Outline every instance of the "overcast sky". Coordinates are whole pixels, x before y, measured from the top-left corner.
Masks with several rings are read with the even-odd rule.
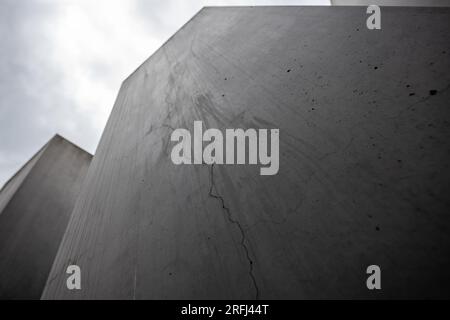
[[[43,145],[57,132],[89,152],[94,153],[122,81],[187,21],[204,6],[221,5],[327,5],[329,0],[265,1],[136,0],[0,0],[0,187]]]

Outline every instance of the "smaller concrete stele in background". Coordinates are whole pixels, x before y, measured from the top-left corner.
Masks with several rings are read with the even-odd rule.
[[[76,146],[59,135],[55,135],[50,141],[27,162],[0,190],[0,299],[39,299],[44,287],[62,238],[66,229],[74,204],[91,161],[92,155]]]

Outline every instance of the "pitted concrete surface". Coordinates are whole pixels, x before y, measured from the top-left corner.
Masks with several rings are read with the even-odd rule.
[[[124,81],[77,203],[43,295],[45,299],[270,299],[337,298],[422,298],[450,296],[450,269],[449,164],[450,9],[446,8],[382,8],[382,30],[367,30],[365,7],[232,7],[228,8],[205,8]],[[280,170],[276,176],[261,176],[256,165],[174,165],[169,157],[173,146],[169,136],[174,128],[192,129],[195,120],[202,120],[206,128],[280,128]],[[70,291],[66,287],[66,266],[75,263],[81,267],[83,289]],[[366,267],[379,264],[382,274],[382,290],[369,291],[366,287]]]
[[[62,238],[66,229],[74,204],[92,157],[89,153],[75,146],[60,136],[55,136],[7,183],[0,193],[1,198],[4,192],[14,191],[0,214],[0,299],[40,299]]]

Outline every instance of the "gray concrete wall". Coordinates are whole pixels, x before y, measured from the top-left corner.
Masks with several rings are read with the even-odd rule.
[[[249,299],[346,298],[420,298],[450,296],[450,238],[449,169],[450,131],[449,121],[450,75],[449,9],[387,8],[383,10],[382,30],[372,31],[365,28],[366,11],[356,7],[259,7],[253,8],[205,8],[154,54],[123,83],[65,235],[43,295],[43,299]],[[170,136],[173,128],[192,129],[194,120],[202,120],[207,128],[280,128],[280,172],[274,176],[259,176],[259,166],[174,165],[170,158],[171,147]],[[65,268],[72,263],[79,265],[82,273],[82,290],[67,291]],[[382,291],[369,291],[366,287],[366,268],[374,263],[382,269]]]
[[[31,168],[0,215],[0,299],[36,299],[40,298],[61,240],[66,229],[68,221],[92,156],[88,153],[59,136],[55,136],[33,159],[34,164]]]
[[[331,5],[370,5],[372,4],[382,6],[410,6],[431,7],[450,7],[450,0],[331,0]]]

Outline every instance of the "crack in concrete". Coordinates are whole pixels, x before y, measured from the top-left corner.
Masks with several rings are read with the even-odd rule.
[[[210,173],[210,183],[209,196],[220,201],[221,201],[222,207],[227,214],[226,216],[229,221],[237,226],[241,234],[241,239],[240,244],[243,248],[245,252],[249,265],[249,274],[255,289],[255,299],[258,300],[259,298],[259,289],[253,271],[253,262],[250,256],[249,250],[245,242],[247,239],[244,230],[239,221],[233,219],[229,208],[225,205],[225,201],[221,195],[213,193],[213,189],[216,189],[214,181],[214,165],[212,163]]]
[[[136,300],[136,295],[137,279],[137,266],[135,266],[134,271],[134,276],[133,291],[133,300]]]

